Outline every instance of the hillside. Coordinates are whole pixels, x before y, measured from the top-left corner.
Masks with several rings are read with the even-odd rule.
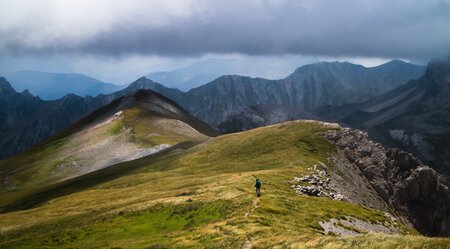
[[[80,96],[96,96],[100,94],[109,94],[124,88],[121,86],[109,83],[105,83],[91,77],[82,74],[66,73],[52,73],[33,71],[20,71],[4,75],[18,93],[27,90],[33,95],[38,96],[42,99],[47,100],[54,100],[59,99],[68,94],[74,94]]]
[[[260,128],[245,132],[216,137],[190,149],[177,149],[122,163],[67,181],[61,182],[19,203],[9,200],[2,204],[13,208],[0,214],[0,246],[7,248],[59,248],[63,247],[80,248],[165,248],[169,247],[250,248],[290,247],[295,248],[346,248],[350,247],[369,248],[396,248],[400,247],[423,248],[444,248],[450,243],[449,239],[428,238],[419,235],[411,226],[406,215],[415,213],[405,205],[403,210],[396,210],[378,194],[376,186],[390,184],[387,179],[369,177],[368,170],[355,165],[344,152],[365,153],[360,159],[372,160],[369,151],[378,156],[385,151],[365,139],[359,132],[340,128],[336,125],[306,121],[295,121],[287,123]],[[426,166],[407,164],[411,167],[397,174],[396,185],[391,187],[397,192],[408,186],[403,180],[408,177],[409,182],[423,186],[414,172],[430,172]],[[300,194],[301,187],[314,187],[315,183],[298,181],[303,177],[312,177],[319,175],[322,196]],[[254,198],[253,187],[255,175],[263,181],[262,197]],[[393,164],[405,157],[398,153],[395,158],[390,153],[391,169],[399,169]],[[361,145],[351,150],[344,141],[349,137]],[[433,201],[425,196],[413,197],[415,202],[421,203]],[[434,179],[437,188],[442,186],[441,181],[432,174],[429,179]],[[406,204],[394,195],[389,198],[395,203]],[[448,221],[435,216],[434,225]],[[435,208],[445,208],[446,203],[436,204]],[[50,153],[41,158],[52,158],[54,154]],[[432,232],[446,232],[444,227]],[[43,180],[49,175],[44,175],[39,178]],[[433,192],[436,197],[443,193]]]
[[[139,79],[135,82],[124,89],[107,95],[99,95],[95,97],[82,97],[72,94],[67,95],[58,100],[46,101],[32,95],[27,90],[21,93],[14,90],[9,82],[4,78],[0,77],[0,113],[2,117],[0,120],[0,159],[5,158],[26,150],[68,127],[81,119],[90,113],[120,97],[134,92],[140,89],[148,89],[153,88],[162,94],[172,97],[176,97],[176,95],[167,94],[173,90],[176,93],[181,92],[174,89],[169,89],[147,79],[144,80],[145,84],[142,83],[143,78]]]
[[[32,194],[51,185],[111,166],[122,162],[131,161],[169,149],[175,145],[183,143],[198,143],[207,139],[209,135],[215,135],[214,131],[205,124],[191,116],[174,102],[160,95],[149,90],[141,90],[132,94],[126,95],[99,109],[66,130],[42,144],[25,153],[0,162],[1,174],[1,188],[0,207],[6,202],[15,201]]]

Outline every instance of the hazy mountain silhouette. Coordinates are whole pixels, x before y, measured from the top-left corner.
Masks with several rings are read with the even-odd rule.
[[[102,82],[94,78],[82,74],[66,73],[52,73],[33,71],[20,71],[12,73],[6,74],[5,77],[11,84],[16,91],[21,92],[28,89],[30,93],[45,100],[53,100],[61,98],[68,94],[75,94],[79,96],[96,96],[100,94],[108,94],[114,92],[123,88],[123,86]]]

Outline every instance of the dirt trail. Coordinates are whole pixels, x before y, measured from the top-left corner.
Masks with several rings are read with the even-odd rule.
[[[245,249],[251,249],[252,247],[251,241],[247,238],[247,239],[244,243],[242,248]]]
[[[259,198],[257,197],[252,201],[252,205],[251,209],[244,214],[244,218],[247,219],[258,207],[259,202]],[[252,241],[249,239],[251,238],[247,238],[242,246],[242,249],[251,249],[252,247]]]
[[[253,199],[251,209],[245,213],[244,218],[246,218],[247,219],[252,212],[257,208],[258,208],[259,203],[259,199],[258,197]],[[252,244],[250,238],[247,238],[242,247],[244,249],[250,249],[252,248]]]
[[[251,213],[257,208],[258,208],[259,200],[259,198],[255,198],[252,202],[252,206],[250,210],[245,213],[244,218],[248,218]]]

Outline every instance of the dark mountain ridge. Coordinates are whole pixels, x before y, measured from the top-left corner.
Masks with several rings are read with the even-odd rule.
[[[334,62],[330,63],[323,62],[300,67],[292,74],[283,80],[271,80],[233,75],[223,76],[203,86],[188,91],[180,103],[188,109],[195,116],[214,126],[224,121],[228,115],[249,106],[266,105],[288,106],[317,115],[323,109],[340,106],[345,104],[362,102],[386,92],[404,84],[410,80],[421,76],[424,71],[423,67],[410,64],[400,61],[393,61],[376,67],[369,68],[349,63]]]
[[[424,161],[449,175],[450,169],[450,115],[450,59],[445,60],[437,60],[430,62],[425,74],[421,78],[411,81],[407,84],[393,91],[361,104],[345,107],[341,113],[345,114],[338,120],[351,126],[367,130],[373,138],[389,146],[398,146],[417,155]]]
[[[142,79],[138,80],[127,88],[112,94],[104,95],[81,97],[74,94],[69,94],[60,99],[56,100],[46,101],[32,95],[27,91],[20,93],[16,92],[5,78],[0,77],[0,138],[0,158],[5,158],[23,151],[66,128],[79,120],[88,114],[101,107],[120,97],[134,92],[140,89],[148,89],[152,88],[160,90],[164,93],[164,87],[146,79],[144,87],[142,84]]]

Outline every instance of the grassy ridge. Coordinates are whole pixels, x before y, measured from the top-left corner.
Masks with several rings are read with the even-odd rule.
[[[151,111],[136,107],[132,107],[123,111],[123,116],[104,125],[92,128],[92,125],[85,124],[84,130],[80,128],[78,132],[66,137],[59,137],[55,140],[47,143],[23,154],[18,155],[9,159],[0,161],[0,170],[5,175],[9,186],[15,186],[11,189],[0,185],[0,207],[7,206],[26,197],[52,187],[64,179],[77,176],[78,170],[89,167],[97,161],[95,153],[83,153],[88,159],[83,158],[83,154],[79,155],[80,151],[89,151],[89,147],[99,150],[102,144],[116,142],[116,146],[128,143],[143,148],[149,148],[161,144],[174,145],[191,141],[197,143],[208,139],[208,137],[194,130],[188,125],[178,120],[165,117]],[[113,147],[107,153],[120,153],[120,150]],[[93,123],[99,123],[104,122],[101,120]]]
[[[334,147],[322,138],[322,132],[331,128],[314,123],[291,122],[283,124],[215,138],[195,148],[186,151],[161,155],[150,160],[124,163],[137,165],[107,181],[102,181],[75,192],[49,200],[31,209],[0,214],[0,248],[163,248],[167,247],[186,248],[241,248],[244,244],[259,248],[320,247],[324,248],[371,247],[397,248],[401,246],[425,245],[429,248],[443,248],[450,240],[425,238],[399,224],[394,224],[410,236],[389,236],[370,234],[353,238],[339,238],[325,235],[317,222],[333,218],[343,218],[351,216],[370,222],[392,222],[380,211],[344,202],[298,195],[290,189],[288,180],[306,171],[308,167],[320,161],[328,164],[327,155],[334,152]],[[254,175],[263,181],[262,198],[256,199],[253,194]]]

